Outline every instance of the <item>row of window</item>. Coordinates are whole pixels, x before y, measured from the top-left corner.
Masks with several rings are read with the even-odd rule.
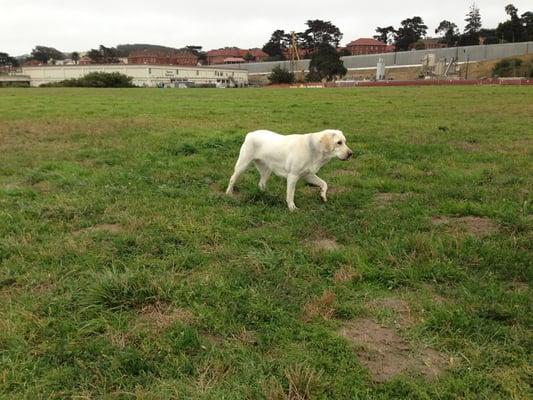
[[[353,46],[357,49],[358,48],[368,50],[381,50],[387,46],[379,45],[381,46],[375,45],[366,45],[364,46]]]
[[[224,76],[225,73],[225,76],[230,76],[230,73],[226,72],[227,73],[216,71],[215,72],[215,76]],[[231,72],[231,76],[233,76],[236,74],[233,72]]]
[[[215,71],[215,76],[224,76],[224,72],[219,71]],[[148,68],[148,74],[151,74],[152,72],[152,68]],[[176,75],[179,75],[179,69],[176,69]],[[196,75],[199,76],[199,70],[196,70]],[[230,73],[228,72],[226,72],[226,76],[230,76]],[[234,76],[235,74],[235,72],[231,72],[231,76]]]

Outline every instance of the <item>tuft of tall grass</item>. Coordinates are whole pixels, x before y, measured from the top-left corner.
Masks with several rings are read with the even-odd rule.
[[[160,301],[168,300],[168,296],[164,287],[145,272],[127,270],[123,272],[119,272],[115,270],[109,270],[94,276],[94,281],[87,293],[88,294],[87,301],[88,305],[98,305],[110,309],[120,309],[135,308]]]

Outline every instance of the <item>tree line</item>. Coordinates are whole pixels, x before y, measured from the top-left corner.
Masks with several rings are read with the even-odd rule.
[[[520,14],[519,10],[512,4],[508,4],[504,9],[508,19],[498,24],[496,28],[483,28],[480,9],[473,3],[465,16],[466,25],[462,33],[456,23],[446,20],[441,21],[434,32],[438,37],[438,41],[449,46],[466,46],[480,44],[481,40],[485,44],[528,41],[533,41],[533,12],[529,11]],[[397,28],[391,26],[377,27],[375,38],[385,43],[394,45],[397,51],[423,48],[423,43],[419,41],[427,35],[428,27],[419,15],[402,20]],[[305,58],[312,58],[312,54],[319,48],[321,44],[326,43],[338,49],[343,36],[339,28],[329,21],[315,20],[308,20],[304,31],[295,33],[295,39],[297,47],[304,50],[301,55]],[[115,47],[108,47],[101,45],[97,48],[90,50],[87,55],[93,63],[118,63],[120,57],[126,57],[132,49],[142,46],[157,49],[171,49],[163,46],[143,45],[119,45]],[[292,39],[292,33],[279,29],[273,32],[269,40],[264,45],[262,50],[269,55],[266,60],[274,61],[287,59]],[[52,47],[38,45],[32,51],[27,60],[35,60],[43,64],[50,63],[68,58],[77,63],[80,58],[79,52],[64,53]],[[6,53],[0,52],[0,67],[17,67],[21,61]],[[171,50],[187,50],[198,56],[200,60],[205,60],[206,55],[201,46],[188,46],[182,49]],[[346,49],[338,51],[340,56],[349,55]]]
[[[519,15],[518,9],[512,3],[504,7],[509,19],[498,24],[496,28],[483,28],[480,9],[473,3],[465,17],[466,26],[461,34],[456,24],[447,20],[441,21],[434,32],[438,37],[438,41],[450,47],[475,45],[520,42],[533,40],[533,13],[529,11]],[[413,48],[422,48],[420,41],[427,33],[428,28],[424,23],[421,17],[417,16],[401,21],[400,27],[396,29],[392,26],[382,27],[377,27],[375,38],[385,43],[394,44],[397,51],[404,51]]]
[[[207,57],[201,46],[192,45],[179,49],[156,45],[135,44],[131,45],[119,45],[115,47],[107,47],[100,44],[98,48],[89,50],[86,55],[90,59],[91,63],[100,64],[115,64],[120,62],[119,58],[126,57],[134,50],[142,50],[146,49],[150,50],[167,52],[176,51],[188,51],[197,56],[199,60],[206,60]],[[80,58],[79,52],[66,53],[58,50],[52,47],[37,45],[32,50],[30,55],[23,61],[29,61],[34,60],[44,64],[54,64],[58,61],[70,59],[76,64],[79,62]],[[17,58],[9,56],[9,54],[0,52],[0,66],[18,67],[21,63]]]
[[[287,59],[293,39],[299,49],[303,49],[303,58],[310,58],[310,73],[305,77],[308,81],[331,80],[342,76],[347,73],[339,56],[350,54],[345,50],[337,51],[343,35],[339,28],[329,21],[315,20],[308,20],[306,24],[307,28],[304,32],[288,33],[283,30],[275,30],[268,41],[263,47],[263,51],[269,55],[268,61],[278,61]],[[526,12],[519,16],[518,10],[514,5],[510,4],[505,7],[505,11],[510,18],[506,21],[502,22],[494,29],[483,29],[480,10],[476,5],[472,3],[466,15],[464,32],[460,33],[456,24],[446,20],[441,21],[434,33],[439,35],[438,42],[451,46],[467,46],[471,45],[527,41],[533,40],[533,12]],[[427,35],[428,27],[420,16],[403,19],[398,28],[391,26],[377,27],[374,38],[384,43],[395,46],[395,51],[402,51],[425,48],[425,44],[420,40]],[[269,78],[272,83],[292,83],[295,79],[295,74],[280,67],[276,67]]]
[[[519,14],[519,10],[511,3],[504,8],[509,19],[498,24],[497,28],[491,29],[483,28],[480,9],[473,3],[467,13],[465,19],[466,25],[463,32],[459,31],[457,24],[446,20],[441,21],[434,32],[438,37],[438,41],[450,47],[477,45],[481,43],[490,44],[529,41],[533,41],[533,12],[529,11]],[[395,51],[403,51],[423,48],[423,43],[419,41],[428,34],[428,27],[420,16],[403,19],[397,28],[391,26],[377,27],[374,38],[384,43],[395,46]],[[313,51],[317,49],[320,43],[326,42],[338,48],[343,35],[339,28],[328,21],[316,20],[309,20],[306,22],[307,30],[295,33],[297,47],[305,50],[303,54],[304,58],[311,58]],[[279,29],[273,32],[269,40],[263,47],[263,51],[269,55],[268,61],[277,61],[287,59],[292,38],[292,33]],[[350,54],[345,50],[340,50],[341,56]]]

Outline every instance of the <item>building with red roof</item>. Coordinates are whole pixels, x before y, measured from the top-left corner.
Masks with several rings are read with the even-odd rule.
[[[23,66],[30,67],[32,67],[46,65],[46,63],[44,63],[41,61],[33,59],[28,59],[30,60],[26,60],[23,64]]]
[[[214,64],[237,63],[250,61],[255,62],[260,62],[264,60],[264,58],[269,55],[265,53],[260,49],[256,48],[252,49],[242,49],[235,47],[229,47],[221,49],[211,50],[207,52],[207,64]]]
[[[310,48],[297,48],[298,54],[300,59],[302,59],[309,58],[312,53],[313,53],[314,49]],[[282,52],[285,59],[290,60],[291,58],[291,53],[290,49],[283,49]]]
[[[190,51],[185,50],[181,50],[169,52],[159,51],[145,49],[143,50],[132,51],[128,56],[128,64],[139,64],[162,65],[173,65],[192,66],[196,66],[198,62],[198,57]]]
[[[233,64],[246,63],[246,61],[244,58],[238,57],[229,57],[224,59],[223,64]]]
[[[391,48],[387,44],[372,38],[360,38],[347,44],[347,48],[351,55],[355,55],[374,54],[383,53],[391,51]]]

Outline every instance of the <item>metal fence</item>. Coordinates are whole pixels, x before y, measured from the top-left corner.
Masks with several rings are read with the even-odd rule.
[[[372,68],[376,67],[379,58],[383,58],[386,66],[397,66],[418,65],[422,65],[422,59],[428,54],[435,54],[436,59],[443,58],[450,59],[454,57],[460,62],[465,62],[467,59],[472,62],[488,60],[533,53],[533,42],[523,42],[519,43],[514,43],[446,48],[388,53],[342,57],[345,67],[349,69],[364,68]],[[290,61],[277,61],[275,62],[249,63],[240,64],[218,65],[217,66],[229,69],[239,69],[246,70],[251,74],[261,74],[270,73],[275,66],[280,65],[290,70]],[[307,71],[309,66],[309,60],[301,60],[296,67],[299,71],[303,69]]]

